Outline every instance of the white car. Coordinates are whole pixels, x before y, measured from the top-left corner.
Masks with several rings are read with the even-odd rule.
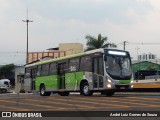
[[[11,85],[10,84],[10,80],[6,79],[1,79],[0,82],[0,89],[2,93],[10,92]]]

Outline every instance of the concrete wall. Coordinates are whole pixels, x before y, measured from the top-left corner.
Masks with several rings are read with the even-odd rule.
[[[83,44],[79,43],[60,43],[59,46],[59,50],[62,51],[66,51],[66,55],[69,55],[78,53],[83,52],[84,48],[83,49]]]
[[[20,66],[22,67],[16,67],[15,70],[15,90],[13,90],[17,93],[19,93],[21,89],[23,89],[24,88],[23,83],[22,76],[24,76],[24,72],[25,70],[24,66]]]
[[[60,57],[65,56],[65,51],[53,51],[51,52],[29,52],[28,57],[28,63],[30,63],[34,61],[36,61],[43,57],[49,57],[56,58]]]

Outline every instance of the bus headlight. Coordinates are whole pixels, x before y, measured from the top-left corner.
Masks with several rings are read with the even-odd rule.
[[[110,82],[112,82],[111,79],[108,78],[108,82],[112,83]]]
[[[131,85],[131,88],[133,88],[133,85]]]
[[[110,88],[112,87],[111,84],[107,84],[107,87]]]

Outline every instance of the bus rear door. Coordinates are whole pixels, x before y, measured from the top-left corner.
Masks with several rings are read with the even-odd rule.
[[[65,89],[65,69],[66,63],[60,63],[58,64],[58,68],[59,82],[59,89]]]

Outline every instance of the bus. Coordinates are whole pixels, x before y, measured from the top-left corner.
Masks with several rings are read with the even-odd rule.
[[[95,92],[101,92],[101,94],[105,94],[107,96],[113,96],[116,90],[126,89],[124,90],[129,89],[133,87],[132,82],[133,84],[133,79],[131,65],[131,60],[129,52],[121,50],[111,49],[104,49],[100,48],[102,49],[98,49],[85,52],[71,55],[54,59],[41,61],[30,64],[25,65],[25,70],[24,87],[26,91],[30,92],[34,90],[39,92],[41,97],[42,96],[50,96],[52,92],[53,93],[57,93],[62,96],[68,96],[70,92],[80,92],[80,94],[86,96],[90,96]]]

